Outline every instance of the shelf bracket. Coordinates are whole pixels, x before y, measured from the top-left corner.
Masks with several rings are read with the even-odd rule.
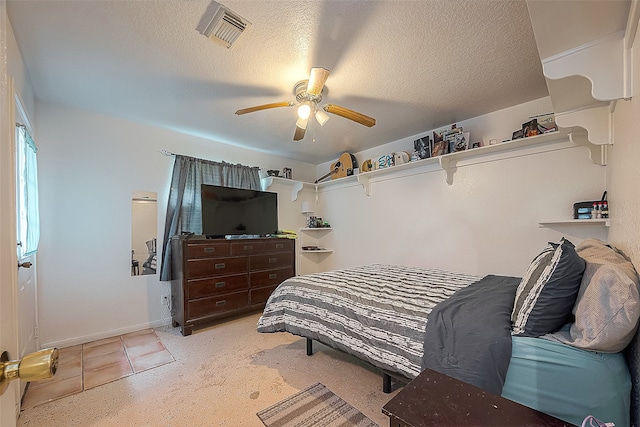
[[[440,156],[439,161],[441,168],[445,171],[446,175],[446,181],[448,185],[453,185],[453,176],[457,169],[456,165],[456,161],[447,156]]]
[[[630,71],[631,64],[628,60],[629,51],[625,46],[624,31],[621,31],[542,60],[543,72],[546,77],[555,80],[574,75],[584,76],[590,80],[592,84],[591,96],[596,100],[605,101],[631,97],[632,93],[625,77]]]
[[[304,183],[300,181],[295,181],[288,179],[285,180],[287,181],[281,180],[277,182],[285,182],[291,185],[291,201],[297,201],[298,193],[303,189]],[[274,183],[275,179],[271,176],[262,178],[261,182],[262,190],[265,191]],[[317,192],[317,185],[316,190]]]
[[[367,196],[371,196],[371,189],[370,178],[366,173],[364,174],[358,174],[356,177],[358,182],[363,186],[365,193]]]
[[[612,133],[613,135],[613,111],[616,101],[612,102],[564,112],[556,113],[556,121],[559,126],[567,128],[578,126],[584,128],[587,132],[585,138],[592,144],[600,145],[613,143]]]
[[[298,193],[302,190],[303,186],[303,183],[298,181],[296,181],[295,183],[294,181],[292,188],[291,201],[295,201],[297,199]]]
[[[605,167],[607,163],[608,147],[607,145],[597,145],[593,144],[589,141],[587,132],[583,131],[573,131],[569,133],[569,140],[573,143],[578,146],[584,146],[589,150],[589,154],[590,160],[594,163]]]

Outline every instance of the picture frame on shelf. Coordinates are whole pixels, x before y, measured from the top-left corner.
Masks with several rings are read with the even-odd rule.
[[[526,137],[535,136],[539,134],[538,123],[536,118],[532,119],[528,122],[524,123],[522,126],[523,137]]]
[[[427,136],[414,140],[414,151],[418,159],[423,159],[431,157],[432,147],[430,138],[427,134]]]
[[[441,155],[448,154],[448,145],[449,145],[447,141],[441,141],[443,140],[436,142],[434,142],[433,146],[432,157],[440,156]]]
[[[475,141],[477,142],[470,143],[470,149],[479,148],[483,146],[482,141]]]

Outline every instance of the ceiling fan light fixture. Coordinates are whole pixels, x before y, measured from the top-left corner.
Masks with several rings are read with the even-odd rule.
[[[315,113],[315,117],[319,124],[322,126],[328,121],[330,117],[323,109],[319,108],[317,108]]]
[[[308,118],[304,119],[303,118],[299,118],[296,122],[296,126],[301,129],[306,130],[306,129],[308,122]]]
[[[303,102],[298,108],[297,113],[299,118],[302,119],[306,120],[310,117],[311,111],[311,107],[309,103],[310,102]]]

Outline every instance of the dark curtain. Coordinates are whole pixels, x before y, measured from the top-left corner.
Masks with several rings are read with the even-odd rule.
[[[218,185],[237,188],[257,190],[261,189],[260,184],[259,169],[255,167],[244,166],[239,164],[234,165],[224,162],[217,162],[180,155],[175,155],[175,158],[167,207],[160,275],[160,280],[165,281],[171,280],[171,246],[170,241],[172,236],[187,232],[202,234],[201,198],[200,193],[201,184]]]

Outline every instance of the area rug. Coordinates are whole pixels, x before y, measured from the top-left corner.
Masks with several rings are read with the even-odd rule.
[[[317,383],[257,413],[257,415],[266,427],[308,427],[312,426],[333,427],[380,427],[359,411],[332,392],[321,383]]]

